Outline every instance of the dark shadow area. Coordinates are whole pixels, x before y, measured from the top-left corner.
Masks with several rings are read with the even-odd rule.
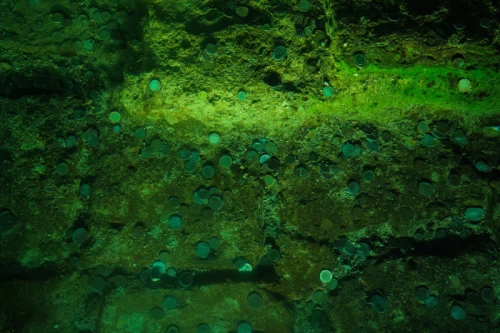
[[[377,263],[381,263],[388,260],[394,260],[398,258],[409,257],[407,258],[432,256],[446,258],[454,258],[466,253],[482,252],[486,252],[487,248],[497,246],[488,234],[473,234],[466,238],[462,238],[454,235],[449,235],[444,238],[417,242],[412,238],[407,237],[389,240],[389,244],[393,249],[384,254],[376,256]]]
[[[407,0],[407,7],[410,12],[420,15],[426,15],[430,14],[439,9],[440,6],[439,1],[431,0]]]
[[[56,264],[51,262],[47,263],[35,268],[29,268],[22,266],[22,264],[18,262],[11,263],[3,264],[0,267],[0,281],[10,281],[14,280],[29,281],[46,281],[61,274],[61,272]]]
[[[355,34],[360,21],[368,20],[376,36],[375,38],[390,35],[395,33],[412,35],[418,34],[419,38],[425,39],[425,43],[429,45],[441,45],[454,34],[459,34],[462,43],[468,41],[486,38],[493,41],[492,30],[481,26],[481,20],[485,18],[490,22],[493,18],[485,4],[478,1],[458,1],[406,0],[406,12],[401,12],[394,1],[388,0],[381,2],[363,3],[359,5],[354,2],[346,1],[341,3],[336,10],[336,15],[339,19],[341,30],[346,29]]]
[[[197,286],[214,284],[218,284],[230,282],[237,283],[247,282],[260,283],[279,283],[280,278],[275,271],[273,266],[261,266],[257,265],[252,272],[241,272],[234,270],[215,271],[203,273],[197,273],[194,278],[193,286]]]
[[[192,282],[187,288],[207,285],[231,283],[241,283],[246,282],[270,284],[271,283],[279,283],[280,279],[272,265],[257,265],[252,272],[240,272],[236,269],[232,270],[224,270],[201,272],[191,272]],[[146,285],[147,288],[154,290],[161,289],[184,288],[183,286],[179,284],[179,279],[184,273],[188,273],[191,271],[184,271],[176,277],[172,277],[165,275],[162,276],[160,281],[151,281],[150,272],[145,271],[143,276],[141,278]]]

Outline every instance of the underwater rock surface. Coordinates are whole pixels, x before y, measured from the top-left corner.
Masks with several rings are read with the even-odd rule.
[[[500,332],[497,296],[499,292],[498,238],[500,218],[500,113],[499,36],[500,4],[495,1],[291,0],[276,1],[160,0],[72,2],[33,0],[0,2],[0,178],[0,328],[2,332],[274,332]]]

